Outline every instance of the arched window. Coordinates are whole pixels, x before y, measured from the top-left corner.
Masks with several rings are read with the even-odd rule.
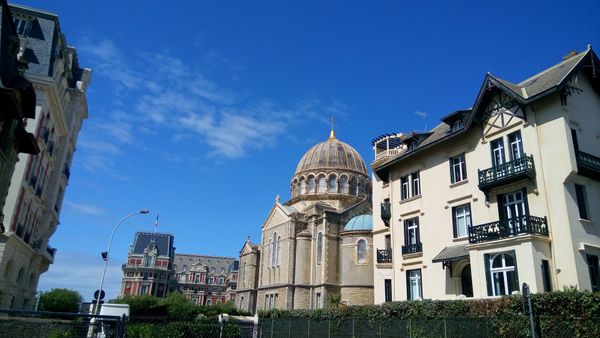
[[[30,274],[29,281],[29,287],[31,288],[35,288],[35,275],[33,272]]]
[[[273,245],[271,260],[271,266],[275,267],[278,259],[277,257],[278,255],[278,244],[279,244],[277,240],[277,235],[276,231],[273,235],[272,241]]]
[[[313,175],[310,175],[308,178],[308,192],[310,193],[314,193],[315,191],[315,180]]]
[[[303,177],[302,179],[301,177],[300,182],[300,192],[301,194],[305,194],[306,192],[306,182]]]
[[[276,262],[278,267],[279,266],[281,261],[281,250],[282,252],[281,243],[281,236],[278,236],[277,241],[277,257]]]
[[[326,191],[326,180],[325,175],[322,174],[318,176],[318,192],[321,193],[325,193]]]
[[[269,239],[269,243],[267,249],[267,267],[271,267],[271,260],[272,250],[273,244],[272,239]]]
[[[348,194],[348,188],[349,190],[348,183],[348,176],[344,175],[343,175],[340,177],[339,188],[340,193]]]
[[[519,287],[517,279],[515,263],[515,259],[513,255],[509,253],[503,253],[492,256],[490,259],[491,266],[490,271],[490,276],[492,280],[492,290],[494,296],[504,295],[508,295],[514,291],[518,291]]]
[[[300,193],[300,185],[299,185],[297,180],[294,180],[293,187],[293,196],[295,197],[299,195]]]
[[[323,244],[323,235],[320,231],[317,236],[317,264],[321,264],[322,262]]]
[[[366,240],[362,239],[360,239],[357,243],[357,262],[360,264],[366,263],[366,244],[367,246]]]
[[[349,194],[352,195],[357,195],[357,181],[356,177],[353,176],[350,180],[349,187]]]
[[[328,179],[328,191],[329,193],[333,193],[337,192],[337,179],[335,175],[331,173]]]
[[[22,266],[19,270],[17,278],[17,283],[22,283],[23,281],[23,280],[25,273],[25,268],[23,267]]]

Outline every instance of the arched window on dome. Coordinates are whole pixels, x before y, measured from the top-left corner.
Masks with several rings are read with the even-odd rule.
[[[348,194],[348,188],[349,190],[348,183],[348,176],[344,175],[342,175],[340,176],[339,187],[339,192],[344,194]]]
[[[349,184],[349,194],[352,195],[357,195],[357,180],[355,176],[351,177]]]
[[[336,193],[337,191],[337,179],[336,175],[332,174],[330,174],[328,180],[328,192],[331,193]]]
[[[361,177],[359,181],[359,186],[358,191],[359,189],[359,195],[362,196],[365,194],[366,190],[366,181],[364,177]]]
[[[311,176],[308,176],[308,193],[314,193],[315,191],[315,180],[313,175],[309,175]]]
[[[299,195],[300,193],[300,185],[299,185],[297,180],[294,180],[292,189],[293,197],[295,197]]]
[[[362,239],[360,239],[357,243],[357,263],[362,264],[366,263],[366,247],[367,245],[366,240]]]
[[[302,179],[301,177],[300,182],[300,194],[306,194],[306,182],[303,177]]]
[[[323,243],[323,235],[320,231],[317,236],[317,263],[319,266],[322,262]]]
[[[326,181],[325,175],[322,174],[318,176],[318,193],[325,193],[327,188],[325,187],[327,186]]]

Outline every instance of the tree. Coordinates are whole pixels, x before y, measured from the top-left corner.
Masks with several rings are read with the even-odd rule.
[[[80,305],[82,301],[82,296],[77,291],[61,288],[55,288],[48,292],[41,293],[38,308],[40,311],[61,312],[65,312],[78,313]]]

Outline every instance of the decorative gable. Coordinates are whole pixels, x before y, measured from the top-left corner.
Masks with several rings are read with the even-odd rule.
[[[521,120],[525,120],[524,112],[520,103],[514,98],[501,90],[497,90],[494,94],[492,94],[488,103],[483,110],[483,114],[482,118],[484,135],[493,134],[518,122]]]
[[[275,204],[266,220],[263,225],[262,228],[264,230],[273,227],[277,226],[289,220],[289,218],[281,208],[279,204]]]

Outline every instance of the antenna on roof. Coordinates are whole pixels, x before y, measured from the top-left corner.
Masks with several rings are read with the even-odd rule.
[[[423,119],[424,119],[425,125],[425,130],[423,131],[427,132],[428,130],[427,116],[428,114],[426,112],[416,111],[415,114]]]

